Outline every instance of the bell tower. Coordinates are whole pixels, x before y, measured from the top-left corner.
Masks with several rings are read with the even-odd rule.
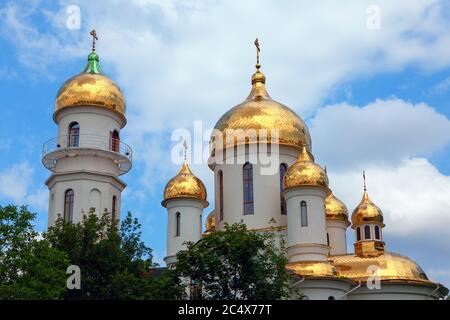
[[[132,149],[120,139],[120,131],[126,124],[125,112],[126,108],[124,97],[119,87],[103,73],[99,63],[99,57],[95,50],[95,41],[98,40],[95,30],[90,33],[93,38],[92,52],[88,55],[88,63],[81,73],[71,78],[64,83],[57,94],[53,118],[58,127],[57,136],[43,144],[42,159],[43,165],[52,172],[46,182],[49,192],[48,225],[53,225],[60,214],[66,221],[77,222],[81,221],[83,213],[88,213],[93,207],[98,215],[106,211],[110,213],[114,219],[120,219],[121,193],[127,185],[118,177],[130,171],[132,164]]]

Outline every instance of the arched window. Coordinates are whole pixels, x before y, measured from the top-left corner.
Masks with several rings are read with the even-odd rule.
[[[254,214],[254,206],[253,183],[253,165],[247,162],[243,167],[243,175],[244,209],[244,215],[247,215]]]
[[[112,215],[111,220],[114,222],[117,218],[117,197],[114,195],[112,198]]]
[[[79,141],[80,127],[78,123],[77,122],[73,122],[69,125],[68,132],[68,147],[78,147],[79,145]]]
[[[120,144],[120,139],[119,132],[116,130],[115,130],[110,133],[110,150],[111,150],[115,152],[119,152]]]
[[[286,215],[287,214],[286,201],[283,195],[284,188],[283,185],[283,179],[285,174],[287,170],[287,165],[284,163],[283,162],[280,166],[279,172],[280,178],[280,196],[281,204],[280,202],[281,209],[281,213],[282,215]]]
[[[364,236],[365,240],[367,240],[371,239],[371,236],[370,227],[371,226],[367,225],[365,226],[364,227]]]
[[[302,201],[301,204],[301,226],[304,227],[308,226],[307,206],[307,205],[305,201]]]
[[[222,221],[224,217],[224,200],[223,181],[223,173],[221,169],[218,173],[219,187],[219,221]]]
[[[330,296],[329,295],[328,300],[335,300],[335,297],[334,296]]]
[[[67,222],[72,222],[73,220],[73,216],[74,196],[74,192],[72,189],[68,189],[65,193],[64,200],[64,220]]]
[[[180,228],[181,220],[181,216],[180,212],[176,212],[176,220],[175,225],[176,223],[175,228],[176,228],[175,231],[175,235],[176,237],[180,236]]]
[[[375,225],[374,230],[375,235],[375,239],[380,240],[381,240],[380,233],[380,229],[378,225]]]
[[[330,240],[328,232],[326,235],[327,237],[327,245],[330,246]]]
[[[361,231],[360,227],[357,227],[356,231],[357,237],[357,241],[361,241]]]

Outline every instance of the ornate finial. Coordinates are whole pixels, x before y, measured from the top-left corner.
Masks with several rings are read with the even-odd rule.
[[[256,48],[257,57],[257,61],[256,66],[257,70],[259,70],[261,66],[260,63],[260,49],[259,40],[257,37],[254,42],[254,44]]]
[[[364,186],[364,191],[367,191],[366,182],[365,170],[363,170],[363,174]]]
[[[327,166],[325,164],[324,169],[324,171],[327,175]]]
[[[91,36],[93,37],[92,52],[95,52],[95,45],[96,39],[98,42],[98,38],[95,30],[94,28],[90,33]]]
[[[187,153],[188,147],[186,139],[183,144],[184,152],[184,161],[187,162]]]

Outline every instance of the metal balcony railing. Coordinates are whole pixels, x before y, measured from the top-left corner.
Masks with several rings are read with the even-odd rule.
[[[132,148],[125,143],[115,138],[92,134],[78,134],[76,135],[64,135],[51,139],[44,144],[42,150],[42,155],[44,166],[51,170],[54,168],[57,159],[60,158],[57,154],[61,153],[85,149],[90,149],[106,151],[116,155],[115,159],[118,164],[120,170],[126,172],[131,168],[132,156]]]

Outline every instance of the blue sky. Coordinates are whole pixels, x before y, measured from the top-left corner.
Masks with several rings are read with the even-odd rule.
[[[95,27],[100,38],[97,50],[103,70],[118,83],[126,96],[128,124],[122,133],[123,140],[134,149],[134,169],[122,178],[129,185],[123,195],[122,214],[129,209],[143,223],[144,239],[154,250],[158,262],[164,257],[166,237],[166,214],[160,203],[165,182],[177,172],[179,164],[171,162],[171,133],[178,128],[192,129],[195,120],[201,120],[205,128],[211,128],[224,112],[243,100],[249,92],[249,80],[254,68],[254,37],[260,36],[262,68],[267,77],[268,90],[272,97],[289,106],[305,119],[312,134],[314,154],[319,163],[328,165],[332,190],[352,210],[361,198],[361,171],[366,168],[371,198],[383,209],[386,220],[385,236],[388,250],[404,254],[418,262],[431,278],[450,285],[450,241],[446,240],[450,223],[450,25],[449,2],[418,0],[413,7],[406,1],[379,1],[380,29],[370,29],[367,24],[371,2],[355,1],[344,7],[332,1],[305,2],[293,1],[226,1],[96,1],[4,1],[0,2],[0,107],[2,111],[0,130],[0,204],[27,204],[39,214],[36,223],[38,230],[45,230],[48,193],[44,183],[49,174],[41,164],[41,147],[44,142],[56,136],[56,126],[52,119],[54,98],[61,84],[84,67],[90,48],[89,31]],[[67,29],[68,5],[80,6],[80,29]],[[193,169],[204,181],[211,195],[212,175],[206,164],[193,164]],[[350,250],[354,235],[349,232]]]

